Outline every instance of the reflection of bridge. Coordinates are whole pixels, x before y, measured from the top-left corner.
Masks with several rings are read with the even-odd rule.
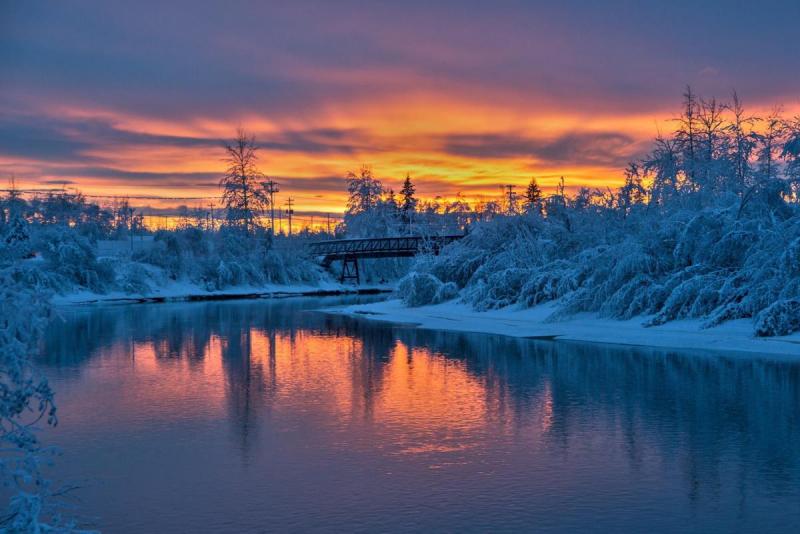
[[[350,280],[360,281],[358,259],[404,257],[410,257],[422,252],[437,254],[446,245],[463,237],[463,235],[448,235],[427,237],[417,236],[353,239],[321,241],[309,244],[309,248],[312,255],[323,258],[322,263],[327,267],[336,260],[342,260],[341,281]]]

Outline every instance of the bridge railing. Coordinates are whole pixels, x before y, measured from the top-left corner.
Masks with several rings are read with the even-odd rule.
[[[366,238],[335,240],[315,242],[308,245],[312,254],[320,256],[340,256],[349,255],[356,256],[380,253],[390,256],[393,252],[402,255],[414,255],[430,245],[435,251],[450,243],[463,237],[463,235],[427,236],[406,236],[379,238]]]

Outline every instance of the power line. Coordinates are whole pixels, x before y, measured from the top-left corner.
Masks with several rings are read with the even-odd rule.
[[[100,195],[84,194],[77,191],[69,194],[78,195],[85,198],[112,199],[112,200],[120,198],[142,200],[209,200],[218,199],[218,196],[190,197],[176,197],[149,195]],[[40,189],[0,189],[0,191],[10,193],[9,192],[34,194],[43,193],[65,193],[66,191],[60,188],[56,189],[51,188],[47,189],[42,188]]]

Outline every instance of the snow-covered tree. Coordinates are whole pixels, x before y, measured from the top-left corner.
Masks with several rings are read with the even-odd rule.
[[[265,177],[257,166],[258,156],[258,148],[253,137],[247,135],[245,131],[240,129],[235,140],[225,146],[226,154],[225,161],[227,165],[225,174],[220,181],[220,186],[223,190],[222,197],[222,203],[226,211],[226,220],[229,225],[242,229],[247,233],[251,233],[258,222],[260,217],[269,206],[269,196],[264,190],[261,184]]]
[[[617,318],[643,317],[651,326],[682,318],[697,318],[708,328],[733,319],[752,318],[755,335],[783,335],[800,330],[800,205],[797,193],[800,151],[800,121],[785,121],[776,113],[764,120],[747,115],[736,94],[732,105],[696,97],[688,88],[675,133],[658,135],[652,152],[626,169],[624,185],[615,190],[599,191],[582,188],[575,194],[568,194],[562,178],[554,195],[545,199],[543,217],[480,217],[466,238],[445,248],[439,256],[420,258],[413,271],[431,277],[410,277],[408,291],[414,291],[414,306],[427,299],[434,303],[437,284],[456,283],[462,299],[479,309],[509,306],[531,306],[550,301],[557,302],[554,318],[577,312],[590,311]]]
[[[732,118],[727,128],[730,136],[731,164],[733,169],[731,174],[732,182],[728,186],[742,196],[747,188],[752,186],[752,169],[751,162],[755,145],[754,127],[756,123],[756,117],[747,115],[736,92],[733,92],[731,108]]]
[[[378,204],[384,191],[381,182],[374,177],[372,170],[369,166],[363,165],[357,172],[349,171],[346,176],[348,196],[347,207],[347,214],[352,215],[368,212],[374,209]]]

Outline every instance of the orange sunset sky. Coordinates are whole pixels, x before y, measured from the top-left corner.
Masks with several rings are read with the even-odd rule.
[[[501,184],[525,185],[533,176],[549,191],[563,174],[568,185],[611,186],[618,184],[627,161],[645,154],[657,130],[668,131],[687,83],[701,94],[727,98],[735,88],[752,111],[764,111],[779,103],[790,113],[800,107],[800,76],[795,51],[777,38],[798,18],[797,5],[784,3],[751,5],[675,3],[503,2],[276,2],[174,3],[38,2],[0,2],[0,177],[26,188],[75,187],[87,194],[113,196],[215,197],[224,163],[222,145],[241,125],[261,144],[261,170],[281,184],[280,204],[291,194],[300,213],[343,212],[346,172],[368,163],[386,186],[398,189],[406,173],[412,174],[421,197],[464,195],[468,199],[498,195]],[[201,200],[136,201],[134,205],[170,206],[199,204]],[[738,37],[747,27],[748,39]],[[756,38],[757,50],[747,44]]]

